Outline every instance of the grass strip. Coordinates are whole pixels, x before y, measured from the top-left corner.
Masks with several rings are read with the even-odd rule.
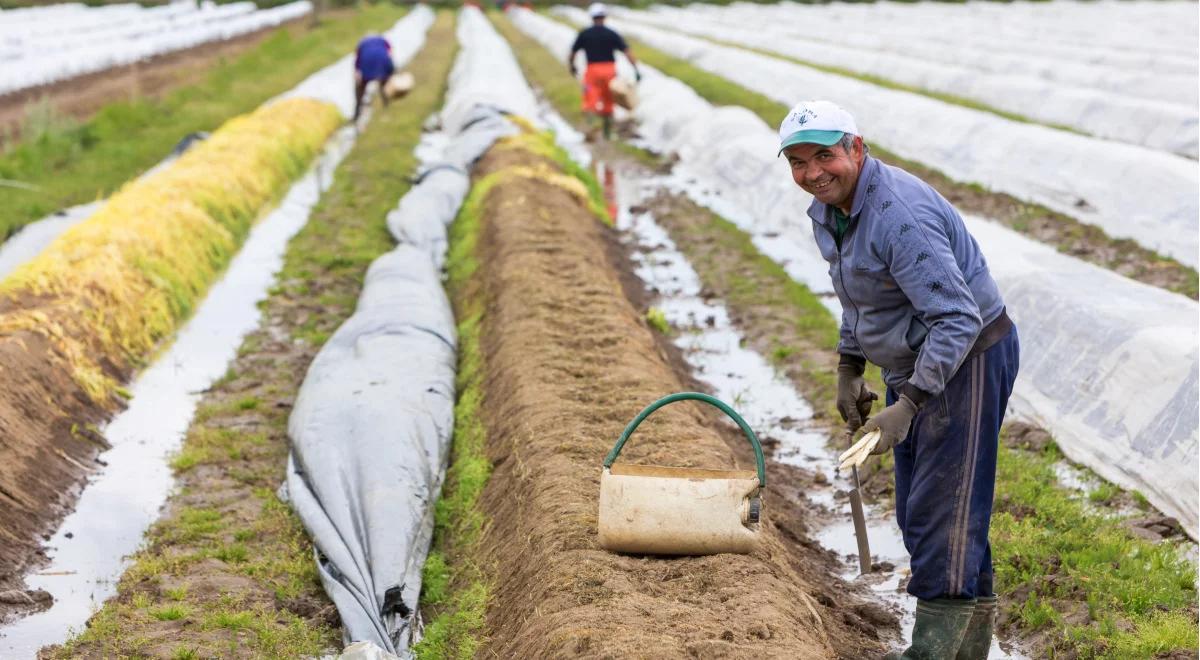
[[[872,143],[872,154],[911,173],[930,184],[960,210],[989,218],[1062,252],[1133,279],[1196,299],[1200,299],[1200,273],[1195,269],[1139,245],[1132,239],[1113,239],[1101,229],[1039,205],[1021,201],[1007,194],[990,190],[980,184],[958,182],[930,167],[898,156]],[[752,111],[774,128],[789,109],[782,104],[627,36],[627,41],[639,59],[688,85],[713,105],[742,106]],[[574,28],[570,22],[547,12],[547,17]]]
[[[1064,458],[1053,442],[1037,453],[1008,447],[1002,440],[999,452],[996,504],[991,534],[998,588],[1022,636],[1041,635],[1055,652],[1105,658],[1151,657],[1157,653],[1194,650],[1197,637],[1196,571],[1172,543],[1151,543],[1124,531],[1115,515],[1085,503],[1059,484],[1052,465]],[[833,353],[839,325],[810,290],[790,277],[783,268],[757,250],[748,235],[731,222],[694,205],[657,218],[698,273],[704,286],[725,302],[750,344],[789,376],[821,416],[837,421]],[[568,92],[562,78],[570,79],[564,67],[548,66],[544,48],[503,19],[496,25],[512,45],[526,75],[564,115],[578,103],[578,91]],[[876,391],[883,392],[878,368],[873,366],[867,377]],[[886,462],[871,461],[872,474],[890,472],[890,453]],[[1086,607],[1088,618],[1063,616],[1071,608]],[[1106,491],[1118,490],[1105,482]]]
[[[495,183],[495,179],[474,184],[451,228],[447,268],[448,276],[447,287],[458,319],[459,353],[456,387],[458,392],[450,462],[441,495],[436,505],[434,538],[424,567],[420,607],[428,614],[433,614],[422,639],[413,649],[417,658],[473,658],[481,644],[487,604],[492,592],[492,583],[487,571],[475,558],[486,519],[477,502],[490,476],[492,467],[484,451],[486,432],[481,416],[485,363],[480,344],[480,335],[485,309],[481,288],[471,280],[478,266],[474,251],[480,232],[482,202]]]
[[[1054,656],[1092,658],[1146,658],[1175,653],[1195,653],[1198,636],[1197,617],[1196,569],[1173,542],[1154,543],[1131,535],[1119,524],[1123,516],[1094,505],[1057,484],[1054,465],[1065,458],[1052,443],[1036,453],[1001,447],[998,466],[996,503],[991,530],[997,581],[1008,600],[1006,607],[1027,633],[1043,633]]]
[[[16,230],[59,209],[104,197],[166,156],[180,139],[195,131],[211,131],[231,117],[253,110],[264,101],[295,86],[308,75],[353,50],[358,39],[367,31],[386,29],[406,11],[391,4],[377,4],[352,12],[326,13],[317,27],[282,29],[243,55],[214,67],[203,82],[175,90],[161,99],[138,98],[105,106],[91,119],[79,125],[41,130],[0,154],[0,178],[33,187],[0,186],[0,241],[5,239]]]
[[[491,150],[520,149],[542,156],[562,167],[562,173],[539,167],[516,166],[487,175],[475,182],[450,230],[450,244],[447,262],[447,288],[459,320],[459,357],[455,419],[451,459],[441,496],[436,505],[433,544],[423,570],[422,608],[433,615],[422,639],[413,649],[419,659],[472,658],[486,640],[485,615],[494,588],[490,569],[479,561],[479,544],[488,521],[478,502],[493,467],[485,454],[487,431],[480,414],[485,395],[486,358],[479,344],[487,310],[481,285],[474,276],[479,264],[475,253],[482,229],[484,201],[495,187],[518,177],[532,177],[564,188],[585,200],[593,215],[610,225],[612,221],[605,211],[599,186],[592,176],[568,158],[549,132],[534,132],[524,123],[527,132],[499,140]]]
[[[131,182],[91,217],[67,231],[40,254],[0,283],[0,297],[10,304],[0,316],[0,328],[6,333],[34,330],[53,342],[78,382],[98,404],[107,402],[123,374],[105,373],[100,364],[105,359],[132,365],[148,358],[156,343],[174,331],[233,257],[264,206],[283,194],[288,183],[301,174],[342,119],[334,105],[309,99],[292,99],[264,106],[252,114],[230,120],[205,141],[157,174]]]
[[[275,494],[284,474],[288,446],[286,429],[291,403],[319,346],[354,310],[368,264],[394,246],[384,218],[410,186],[407,178],[417,167],[415,152],[424,119],[440,107],[456,45],[451,12],[440,12],[423,47],[409,66],[419,83],[409,95],[376,112],[306,224],[289,245],[279,283],[261,305],[264,321],[245,339],[229,372],[206,393],[173,465],[180,487],[117,586],[117,595],[103,606],[83,633],[53,653],[53,657],[318,657],[341,645],[336,615],[318,580],[312,546],[298,518]]]

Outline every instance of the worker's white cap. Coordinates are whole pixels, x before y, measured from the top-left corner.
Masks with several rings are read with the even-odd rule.
[[[849,113],[830,101],[816,100],[800,102],[790,110],[783,120],[779,128],[780,145],[779,153],[789,146],[804,143],[811,143],[829,146],[839,141],[845,134],[858,135],[858,130],[853,118]]]
[[[594,2],[589,6],[588,11],[589,14],[592,18],[603,17],[607,16],[607,9],[606,5],[600,2]]]

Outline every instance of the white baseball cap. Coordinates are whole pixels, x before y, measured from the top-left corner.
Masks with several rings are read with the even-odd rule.
[[[591,18],[604,17],[607,15],[607,9],[606,5],[600,2],[594,2],[588,7],[588,12]]]
[[[859,135],[854,119],[849,113],[830,101],[815,100],[800,102],[791,109],[783,120],[779,128],[780,146],[777,156],[786,148],[795,144],[810,143],[828,146],[835,144],[846,134]]]

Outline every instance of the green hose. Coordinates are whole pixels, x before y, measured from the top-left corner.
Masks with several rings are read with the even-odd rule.
[[[764,455],[759,441],[753,431],[740,415],[729,406],[720,400],[707,394],[695,392],[681,392],[668,395],[652,403],[639,413],[628,425],[613,448],[606,457],[603,463],[604,468],[610,468],[615,461],[626,442],[643,420],[659,408],[671,403],[684,400],[695,400],[710,404],[721,410],[735,422],[749,441],[754,451],[760,488],[765,488],[766,483]]]

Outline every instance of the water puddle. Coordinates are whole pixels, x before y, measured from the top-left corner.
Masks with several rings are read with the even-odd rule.
[[[753,245],[762,253],[783,268],[791,278],[803,284],[812,291],[835,318],[840,318],[842,313],[840,302],[835,295],[828,273],[828,265],[818,259],[800,259],[796,256],[808,254],[813,250],[800,246],[799,241],[811,241],[810,231],[781,231],[777,228],[766,228],[737,205],[724,197],[719,192],[702,183],[701,179],[689,173],[686,163],[680,162],[675,165],[671,172],[658,178],[661,187],[673,193],[686,195],[693,201],[734,224],[749,236]],[[639,141],[634,143],[654,151],[654,145]]]
[[[817,534],[817,541],[843,558],[843,579],[863,585],[902,616],[901,626],[906,639],[911,629],[916,601],[904,592],[902,585],[909,572],[908,556],[892,516],[878,507],[865,506],[873,563],[894,568],[878,570],[864,576],[858,575],[857,547],[846,494],[853,487],[849,475],[836,472],[836,453],[826,447],[827,433],[813,422],[812,406],[761,355],[743,347],[741,336],[732,325],[721,302],[702,299],[700,279],[666,233],[648,212],[631,212],[629,207],[644,203],[663,188],[680,189],[679,178],[657,177],[631,179],[616,171],[616,185],[619,202],[617,225],[637,248],[633,256],[636,274],[659,293],[656,305],[679,334],[674,340],[697,377],[711,384],[715,396],[730,403],[761,436],[778,442],[772,459],[823,475],[826,484],[804,492],[809,499],[828,508],[835,519]],[[993,640],[992,658],[1024,657],[1004,650]]]
[[[264,299],[281,266],[288,241],[303,227],[313,206],[332,181],[334,170],[353,144],[356,133],[349,126],[336,133],[315,165],[289,191],[280,204],[255,226],[224,276],[210,290],[192,318],[180,330],[171,346],[133,381],[130,407],[115,417],[102,432],[113,447],[100,456],[108,465],[95,475],[82,494],[75,509],[48,543],[51,564],[26,579],[29,589],[44,589],[55,598],[52,607],[0,630],[0,658],[32,658],[42,646],[63,642],[73,629],[78,631],[103,602],[115,593],[116,582],[128,564],[126,557],[137,550],[148,526],[155,521],[174,484],[168,458],[179,448],[202,393],[224,374],[244,336],[259,324],[258,302]]]

